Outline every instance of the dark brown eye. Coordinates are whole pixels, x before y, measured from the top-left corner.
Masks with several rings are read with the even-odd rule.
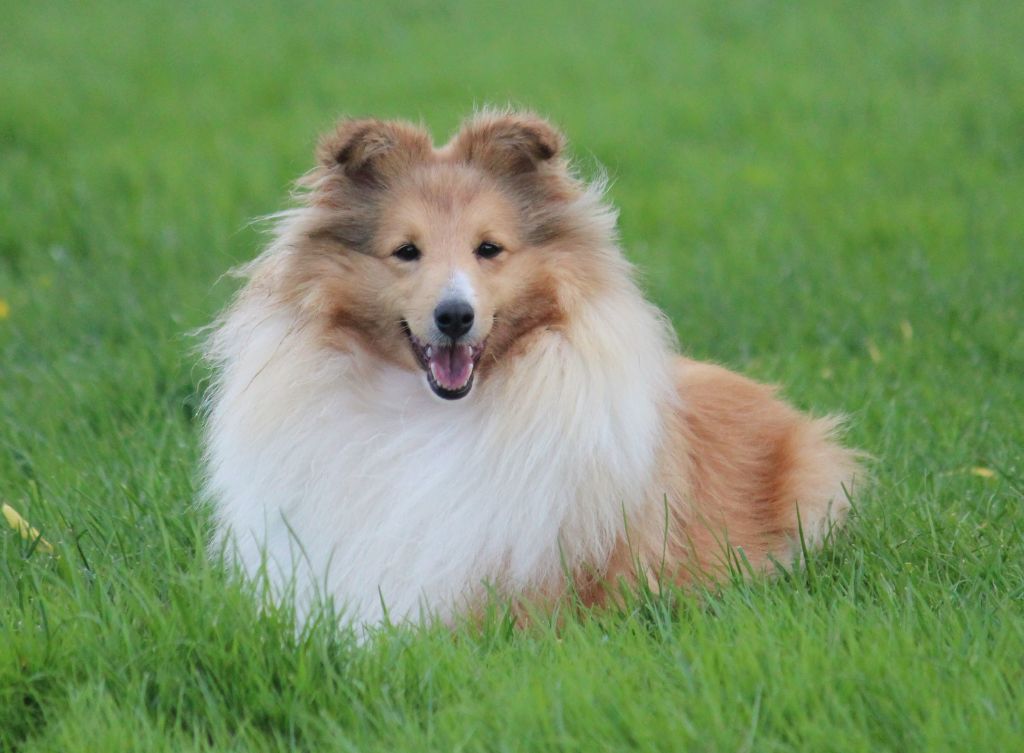
[[[502,252],[503,248],[499,245],[488,241],[483,241],[477,248],[475,252],[479,257],[486,259],[493,259]]]
[[[410,243],[406,243],[396,249],[392,255],[402,261],[410,262],[418,260],[421,256],[420,250],[414,245]]]

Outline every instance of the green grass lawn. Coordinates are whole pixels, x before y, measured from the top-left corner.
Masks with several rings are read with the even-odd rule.
[[[327,3],[32,3],[0,0],[0,494],[52,542],[60,558],[35,550],[0,521],[0,751],[225,750],[436,750],[1011,751],[1021,747],[1024,723],[1024,16],[1016,2],[702,3],[461,5],[440,11],[422,0],[346,6]],[[857,515],[835,543],[788,577],[739,583],[718,593],[635,599],[623,610],[512,632],[498,615],[477,631],[391,629],[364,646],[326,621],[297,639],[284,613],[264,613],[203,554],[210,516],[195,504],[199,402],[205,379],[188,332],[211,318],[237,284],[221,274],[256,252],[262,239],[249,219],[283,207],[291,180],[310,166],[315,136],[342,113],[421,118],[443,136],[475,105],[509,101],[537,108],[563,126],[584,169],[607,166],[628,254],[642,269],[646,288],[674,321],[685,351],[779,384],[801,408],[850,414],[849,441],[873,454],[874,486],[856,497]]]

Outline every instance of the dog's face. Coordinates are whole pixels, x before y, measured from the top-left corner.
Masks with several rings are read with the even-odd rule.
[[[293,258],[290,283],[295,294],[318,317],[330,344],[349,349],[353,342],[386,361],[424,374],[425,384],[440,398],[456,400],[469,394],[474,384],[515,354],[515,345],[540,329],[557,327],[564,316],[558,280],[571,273],[572,265],[564,260],[564,240],[573,232],[564,210],[579,189],[559,157],[562,136],[545,122],[523,115],[483,115],[468,123],[443,149],[434,149],[425,131],[401,122],[345,121],[319,145],[320,167],[310,177],[318,220]]]
[[[386,203],[375,251],[389,268],[390,279],[380,292],[381,302],[388,301],[386,317],[399,320],[415,363],[424,370],[429,387],[441,398],[458,399],[470,392],[480,360],[484,357],[497,314],[507,309],[520,294],[515,281],[523,279],[523,255],[528,253],[519,236],[517,212],[507,199],[483,178],[449,168],[423,172]]]

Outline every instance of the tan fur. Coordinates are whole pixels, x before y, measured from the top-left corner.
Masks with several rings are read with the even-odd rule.
[[[262,281],[317,328],[326,347],[361,355],[369,372],[385,365],[419,371],[401,326],[404,320],[414,334],[424,329],[446,280],[457,270],[472,284],[486,347],[478,369],[481,382],[512,368],[541,334],[555,332],[584,339],[573,325],[587,304],[617,289],[630,274],[627,263],[608,249],[614,242],[610,220],[602,225],[582,198],[587,187],[573,176],[563,155],[564,137],[551,125],[530,113],[485,113],[468,121],[448,145],[435,150],[427,133],[417,125],[368,119],[345,121],[319,142],[318,167],[303,180],[316,211],[306,223],[303,241],[257,271],[253,285],[258,289]],[[698,575],[720,575],[739,550],[754,569],[769,570],[773,559],[789,563],[797,551],[800,524],[809,545],[819,543],[832,525],[841,523],[848,506],[846,494],[857,471],[856,455],[835,443],[835,420],[808,418],[777,398],[775,390],[718,367],[678,357],[674,365],[676,395],[662,406],[663,437],[647,498],[625,522],[625,530],[607,558],[577,567],[575,587],[587,603],[605,601],[607,583],[635,579],[637,563],[653,585],[661,578],[685,584]],[[410,241],[424,252],[414,265],[394,259],[393,250]],[[484,239],[498,243],[506,250],[492,261],[475,258],[474,250]],[[556,597],[560,587],[541,583],[533,596]],[[581,341],[579,348],[600,348]],[[629,357],[628,353],[594,357]]]
[[[849,506],[848,499],[857,467],[855,454],[835,444],[836,420],[808,418],[778,398],[774,388],[757,383],[718,366],[678,358],[677,379],[680,401],[673,415],[661,469],[666,498],[661,517],[636,522],[634,557],[638,554],[649,573],[663,574],[676,581],[686,582],[697,576],[722,574],[740,555],[755,569],[770,569],[774,560],[787,565],[799,549],[801,535],[809,548],[819,545],[831,526],[841,526]],[[609,565],[609,578],[628,577],[632,563],[620,552],[620,561]]]
[[[606,562],[573,573],[573,593],[586,605],[601,605],[618,598],[621,584],[634,586],[639,578],[656,591],[665,583],[684,585],[697,581],[715,580],[729,572],[773,571],[776,566],[788,567],[803,545],[812,550],[845,521],[855,478],[859,475],[858,452],[845,449],[835,442],[838,422],[835,418],[812,419],[776,397],[776,390],[714,365],[679,357],[676,364],[679,401],[672,415],[660,465],[659,482],[649,496],[662,500],[628,521],[626,531]],[[527,600],[533,603],[551,603],[561,598],[561,589],[531,594]],[[528,622],[528,606],[519,612],[521,622]]]

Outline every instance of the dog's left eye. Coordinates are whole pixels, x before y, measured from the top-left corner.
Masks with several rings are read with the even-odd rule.
[[[395,257],[402,261],[410,262],[418,260],[421,256],[421,251],[413,244],[407,243],[398,247],[392,254]]]
[[[491,259],[502,253],[503,247],[493,242],[484,241],[477,248],[475,252],[480,258]]]

